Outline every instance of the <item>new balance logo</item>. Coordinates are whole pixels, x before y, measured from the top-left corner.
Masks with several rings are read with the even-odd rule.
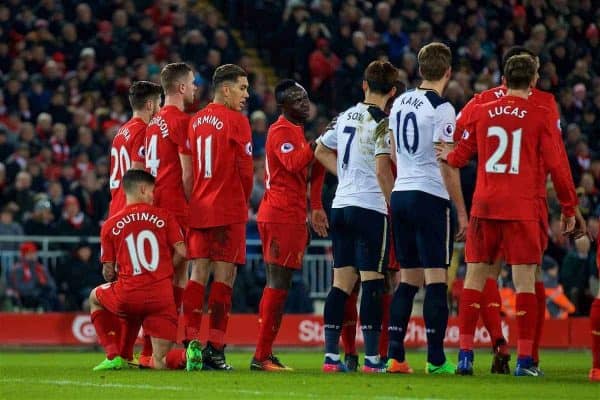
[[[596,336],[600,336],[600,331],[598,331],[592,330],[592,335]]]
[[[519,311],[517,311],[516,315],[519,316],[525,316],[527,313],[527,311],[523,310]]]
[[[489,303],[487,306],[491,308],[491,307],[496,308],[500,308],[500,304],[498,303]]]
[[[481,307],[479,303],[472,303],[468,306],[470,307],[478,309],[482,308]]]

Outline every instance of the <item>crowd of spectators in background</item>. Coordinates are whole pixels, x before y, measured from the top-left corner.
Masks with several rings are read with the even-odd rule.
[[[597,237],[600,200],[600,9],[589,0],[460,1],[438,0],[292,0],[215,0],[219,12],[183,1],[165,0],[99,0],[93,3],[76,0],[8,0],[0,5],[0,235],[49,235],[96,236],[108,209],[109,145],[119,126],[130,117],[126,94],[133,80],[157,80],[161,68],[166,62],[186,61],[195,67],[198,90],[195,102],[188,111],[194,112],[211,99],[209,83],[214,69],[222,63],[237,63],[249,71],[250,91],[247,113],[251,123],[255,154],[255,183],[249,213],[254,215],[264,192],[264,146],[268,127],[278,116],[277,104],[260,64],[274,68],[280,77],[294,77],[308,89],[312,104],[307,129],[322,132],[332,116],[362,98],[361,82],[363,69],[372,59],[388,59],[399,67],[406,87],[415,87],[419,80],[416,55],[421,46],[435,39],[447,43],[453,51],[453,77],[445,94],[458,111],[476,93],[501,83],[500,59],[506,48],[523,44],[540,56],[540,88],[554,93],[561,112],[561,127],[583,213],[593,238]],[[552,187],[548,187],[550,211],[550,241],[544,268],[547,285],[561,285],[576,314],[586,314],[589,297],[598,281],[594,258],[595,241],[568,242],[560,233],[557,217],[558,203]],[[97,247],[84,242],[82,246],[66,248],[69,257],[57,271],[26,265],[32,249],[20,249],[20,266],[3,266],[3,276],[30,276],[29,284],[37,283],[56,295],[34,307],[76,309],[82,306],[88,286],[97,283]],[[336,180],[329,175],[324,193],[324,204],[330,203]],[[0,249],[19,251],[18,245],[0,241]],[[473,184],[474,174],[463,173],[465,188]],[[232,28],[240,31],[243,43],[234,40]],[[503,275],[501,282],[510,289],[510,274]],[[255,305],[240,302],[239,308],[251,311]],[[259,58],[252,58],[246,47],[256,48]]]

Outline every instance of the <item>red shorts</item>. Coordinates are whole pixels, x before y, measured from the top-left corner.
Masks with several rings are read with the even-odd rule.
[[[238,223],[222,226],[198,229],[199,228],[190,228],[186,237],[188,259],[198,259],[200,258],[231,263],[239,265],[245,264],[246,254],[246,223]]]
[[[389,254],[388,270],[395,271],[399,271],[401,268],[400,263],[397,261],[395,251],[395,243],[393,235],[393,231],[391,228],[390,231]]]
[[[140,320],[145,333],[152,337],[168,340],[174,342],[177,340],[177,325],[178,319],[173,296],[172,286],[169,284],[168,290],[147,290],[132,292],[125,292],[116,282],[99,285],[96,289],[96,296],[101,305],[110,312],[126,319],[136,319]],[[149,296],[150,292],[158,294],[156,296]]]
[[[465,260],[470,263],[487,263],[491,264],[503,256],[506,263],[511,265],[528,264],[540,264],[542,255],[541,228],[540,221],[514,221],[485,219],[476,217],[472,217],[467,230],[467,237],[465,249]]]
[[[263,256],[265,263],[274,264],[288,268],[295,269],[302,269],[303,256],[308,243],[309,237],[307,226],[304,224],[285,224],[262,222],[258,222],[258,229],[262,243]]]

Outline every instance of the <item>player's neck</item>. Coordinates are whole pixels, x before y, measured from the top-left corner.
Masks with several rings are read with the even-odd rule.
[[[371,93],[367,93],[365,96],[363,103],[368,105],[372,105],[376,106],[382,110],[384,109],[387,101],[387,96]]]
[[[282,112],[283,117],[289,121],[293,124],[299,126],[304,126],[304,121],[299,120],[292,117],[288,114],[284,112]]]
[[[507,91],[506,95],[509,96],[519,97],[521,98],[528,99],[528,98],[530,94],[530,89],[510,89],[510,87]]]
[[[421,84],[418,87],[419,89],[424,90],[432,90],[434,91],[441,97],[444,91],[445,86],[445,82],[443,80],[437,81],[433,81],[423,80]]]
[[[146,124],[148,124],[152,116],[150,113],[142,112],[138,111],[134,111],[133,114],[132,118],[139,118],[143,120]]]
[[[184,111],[185,108],[183,98],[180,96],[166,95],[165,98],[164,106],[173,106],[177,107],[180,111]]]

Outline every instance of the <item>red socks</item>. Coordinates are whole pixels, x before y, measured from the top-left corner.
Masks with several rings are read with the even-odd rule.
[[[209,328],[208,341],[218,349],[222,349],[224,345],[224,338],[228,323],[231,305],[232,288],[221,282],[213,282],[212,284],[208,301],[209,323]]]
[[[517,353],[519,358],[532,357],[533,351],[533,344],[536,331],[537,317],[537,308],[538,308],[536,295],[531,293],[517,293],[516,298],[516,316],[518,328],[518,332]]]
[[[590,320],[592,339],[592,346],[593,368],[600,368],[600,299],[596,298],[592,304],[591,309],[590,316]]]
[[[351,294],[347,297],[344,310],[343,324],[341,332],[341,337],[343,344],[345,353],[355,355],[357,354],[356,345],[356,330],[358,317],[357,304],[357,300],[359,291],[356,287]]]
[[[459,324],[460,332],[459,341],[461,350],[473,350],[474,335],[481,308],[481,302],[483,295],[480,291],[464,288],[460,297],[459,312]]]
[[[189,280],[183,292],[182,301],[184,318],[183,319],[185,340],[190,341],[199,339],[204,300],[205,286],[193,280]]]
[[[481,303],[481,314],[483,322],[490,336],[491,342],[494,349],[498,343],[507,343],[503,335],[501,317],[500,313],[502,302],[496,280],[489,277],[486,281],[482,294]],[[507,353],[506,345],[503,345],[503,353]]]
[[[534,338],[532,354],[533,358],[535,364],[539,363],[539,346],[543,331],[544,321],[545,323],[546,303],[546,299],[545,290],[543,282],[535,282],[535,293],[537,301],[537,312],[535,334]]]
[[[167,353],[165,362],[168,369],[172,369],[174,370],[181,369],[185,369],[186,365],[186,350],[183,348],[176,348],[171,350]]]
[[[176,286],[173,286],[173,294],[177,312],[178,316],[179,314],[183,299],[185,288],[180,287]]]
[[[259,361],[265,361],[272,353],[272,345],[278,333],[283,315],[285,303],[288,294],[288,290],[270,288],[266,287],[263,292],[260,304],[259,319],[259,332],[257,346],[255,354],[255,358]]]
[[[120,354],[119,350],[120,338],[120,321],[118,317],[106,310],[97,310],[91,313],[91,320],[95,328],[98,339],[101,345],[104,347],[107,359],[111,360]]]
[[[133,320],[121,318],[120,321],[121,334],[120,347],[120,353],[121,357],[127,360],[133,359],[133,349],[139,333],[141,325],[141,320]]]
[[[387,357],[389,341],[389,335],[388,330],[390,318],[390,309],[392,298],[392,294],[386,293],[382,295],[382,324],[379,343],[379,351],[380,357],[384,358]]]

